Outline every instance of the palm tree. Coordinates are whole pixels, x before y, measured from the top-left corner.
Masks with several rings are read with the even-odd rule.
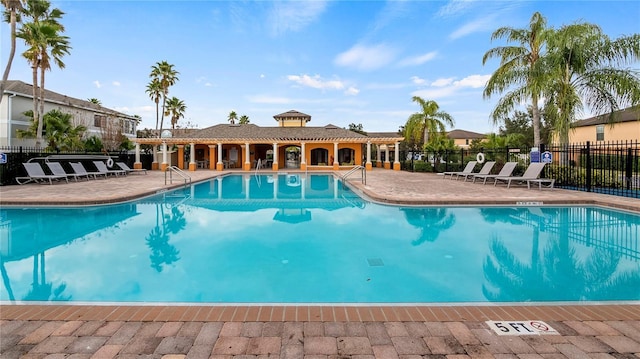
[[[18,14],[22,9],[22,0],[2,0],[2,4],[5,9],[5,22],[10,22],[10,32],[11,44],[10,51],[7,63],[5,69],[3,73],[2,81],[0,83],[0,94],[4,94],[4,88],[9,75],[13,59],[15,55],[16,49],[16,24],[18,21]],[[3,96],[0,96],[0,103],[2,100]]]
[[[38,129],[36,135],[36,146],[39,147],[42,141],[42,132],[43,124],[39,117],[44,111],[44,97],[45,71],[51,69],[51,61],[61,68],[65,66],[61,59],[65,54],[69,54],[70,47],[68,37],[60,35],[64,28],[58,21],[65,13],[56,8],[50,10],[50,2],[45,0],[27,0],[26,5],[20,14],[32,21],[25,23],[16,36],[23,39],[28,49],[22,54],[32,66],[34,117],[38,124]],[[38,92],[38,70],[40,70],[40,86]],[[38,111],[38,102],[41,107]]]
[[[596,25],[585,23],[577,23],[565,26],[554,32],[549,39],[547,53],[544,59],[544,67],[550,74],[550,80],[544,93],[547,98],[545,106],[545,115],[550,119],[556,134],[561,144],[567,144],[571,126],[585,106],[595,113],[607,115],[610,122],[615,121],[614,112],[622,108],[640,105],[640,73],[637,69],[622,67],[628,65],[632,65],[640,59],[640,33],[612,40]]]
[[[57,109],[53,109],[43,116],[43,127],[42,131],[44,140],[46,140],[49,149],[76,150],[84,149],[84,144],[82,140],[84,133],[87,129],[84,125],[75,126],[72,122],[72,115],[68,113],[64,113]],[[17,134],[18,138],[36,138],[38,123],[36,123],[33,117],[33,112],[30,110],[23,113],[26,117],[31,117],[31,125],[25,130],[17,130]]]
[[[166,111],[166,102],[169,91],[169,87],[174,85],[178,80],[177,74],[178,76],[179,72],[174,69],[174,65],[170,64],[166,61],[161,61],[152,66],[152,70],[150,76],[152,80],[157,78],[161,91],[163,103],[162,104],[162,114],[160,119],[159,136],[162,132],[163,126],[164,115]]]
[[[147,86],[145,91],[149,96],[156,104],[156,123],[155,130],[158,130],[159,122],[159,102],[163,92],[159,79],[153,78]],[[158,131],[158,136],[160,136]]]
[[[531,99],[533,133],[535,146],[539,146],[541,142],[540,138],[540,113],[538,104],[544,81],[544,71],[540,71],[540,60],[550,32],[546,26],[546,20],[539,12],[535,12],[530,19],[529,28],[523,29],[516,29],[509,27],[501,27],[492,33],[492,40],[506,38],[508,42],[516,43],[517,45],[497,47],[486,52],[483,57],[483,66],[491,58],[500,58],[500,65],[490,78],[485,87],[483,94],[484,98],[489,98],[494,94],[504,93],[514,86],[510,91],[501,97],[491,114],[494,124],[502,121],[518,106],[527,100]]]
[[[228,116],[228,120],[230,123],[231,124],[235,124],[235,122],[237,119],[237,113],[235,111],[231,111]]]
[[[97,105],[101,106],[102,104],[100,100],[96,98],[89,98],[87,101]]]
[[[423,144],[428,143],[428,139],[438,133],[445,132],[445,125],[454,126],[454,121],[451,115],[439,109],[439,105],[434,100],[425,100],[417,96],[413,96],[412,101],[417,103],[420,107],[420,111],[411,115],[404,126],[405,136],[409,137],[412,143]]]
[[[166,106],[166,110],[165,115],[171,116],[171,126],[174,130],[179,119],[184,117],[184,113],[186,110],[186,106],[183,101],[174,96],[167,101]]]
[[[249,124],[250,122],[250,120],[248,116],[246,115],[241,115],[239,119],[239,124]]]

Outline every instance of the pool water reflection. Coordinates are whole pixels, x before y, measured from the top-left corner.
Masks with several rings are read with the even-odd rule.
[[[1,208],[0,265],[3,279],[0,296],[3,301],[164,302],[229,303],[367,303],[585,301],[640,300],[640,215],[591,207],[402,207],[381,205],[365,201],[331,175],[282,174],[278,176],[232,175],[125,204],[74,208]]]

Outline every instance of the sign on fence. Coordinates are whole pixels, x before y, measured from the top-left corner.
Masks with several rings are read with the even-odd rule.
[[[0,152],[0,164],[6,164],[7,162],[7,157],[6,153]]]
[[[548,151],[546,151],[542,153],[541,162],[546,163],[552,163],[552,153]]]

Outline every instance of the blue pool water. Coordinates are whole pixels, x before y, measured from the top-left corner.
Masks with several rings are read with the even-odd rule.
[[[399,207],[366,202],[331,175],[284,175],[274,176],[232,175],[124,204],[73,208],[0,208],[0,266],[3,282],[0,288],[0,301],[154,302],[243,303],[414,303],[423,302],[630,301],[640,300],[640,215],[594,207]]]

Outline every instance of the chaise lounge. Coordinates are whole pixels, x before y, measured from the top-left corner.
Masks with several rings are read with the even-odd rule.
[[[40,163],[34,162],[28,162],[22,164],[25,169],[27,173],[27,176],[15,177],[17,184],[22,185],[30,182],[43,183],[49,182],[49,184],[53,184],[53,180],[60,180],[64,179],[68,184],[68,177],[65,175],[54,175],[56,174],[49,175],[45,173]]]
[[[512,182],[524,183],[526,182],[530,188],[530,181],[537,181],[544,167],[545,163],[541,162],[534,162],[529,165],[525,172],[522,176],[506,176],[508,177],[497,176],[495,177],[494,186],[499,182],[507,183],[507,188],[509,188]],[[549,179],[544,181],[550,181]],[[550,185],[553,186],[553,183]]]
[[[462,175],[471,174],[477,163],[477,161],[469,161],[463,170],[464,171],[453,171],[443,172],[443,178],[447,176],[448,175],[450,175],[450,179],[452,179],[455,174],[457,180],[460,175]]]
[[[478,173],[473,175],[473,180],[474,184],[477,179],[483,179],[483,184],[486,184],[487,179],[494,179],[497,177],[507,177],[511,176],[517,165],[517,162],[506,162],[498,174],[482,174]]]

